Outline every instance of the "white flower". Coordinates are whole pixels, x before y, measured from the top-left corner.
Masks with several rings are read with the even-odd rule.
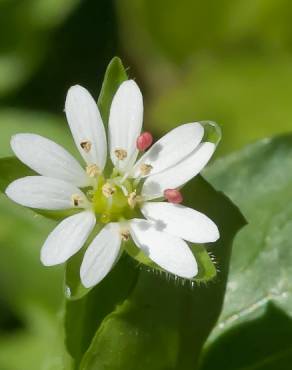
[[[55,265],[65,262],[83,246],[97,223],[105,225],[93,240],[86,250],[80,272],[82,282],[86,288],[99,283],[111,269],[121,254],[121,244],[131,237],[137,246],[153,261],[163,269],[183,278],[192,279],[197,273],[197,263],[186,241],[194,243],[204,243],[217,241],[219,234],[216,225],[202,213],[175,203],[181,200],[180,193],[176,190],[200,172],[209,160],[216,148],[212,142],[202,142],[205,128],[199,123],[188,123],[175,128],[157,142],[137,160],[139,153],[136,142],[146,146],[151,143],[151,134],[140,137],[142,127],[143,111],[142,95],[136,83],[132,79],[121,84],[112,102],[109,120],[109,151],[114,170],[105,178],[105,168],[107,157],[107,147],[105,130],[97,105],[87,90],[80,86],[74,86],[69,89],[66,100],[65,109],[68,122],[76,145],[86,164],[84,168],[61,146],[43,137],[33,134],[16,134],[11,141],[12,149],[18,158],[42,176],[30,176],[16,180],[7,187],[6,193],[13,201],[28,207],[47,210],[58,210],[76,208],[80,212],[64,219],[50,234],[41,249],[41,260],[44,265]],[[165,196],[169,200],[174,203],[160,201]],[[145,219],[139,218],[143,214]]]

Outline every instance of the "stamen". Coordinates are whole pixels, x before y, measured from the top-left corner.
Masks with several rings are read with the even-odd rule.
[[[167,201],[171,203],[178,204],[182,202],[183,201],[183,197],[179,190],[175,189],[166,189],[164,192],[164,196],[167,200]]]
[[[125,160],[123,159],[127,158],[127,151],[123,149],[119,148],[117,149],[115,149],[114,153],[118,160]]]
[[[136,194],[136,191],[133,192],[128,195],[128,196],[127,200],[130,207],[130,208],[134,209],[137,204],[137,203],[142,202],[143,199],[142,196]]]
[[[109,198],[116,192],[116,188],[112,185],[109,183],[105,183],[102,187],[102,191],[103,195],[107,198]]]
[[[137,201],[137,199],[136,201],[137,195],[135,191],[131,193],[130,193],[127,199],[128,203],[130,207],[130,208],[134,209],[136,205]]]
[[[144,132],[138,137],[136,142],[136,146],[139,151],[144,151],[149,148],[152,144],[153,140],[152,134],[149,132]]]
[[[82,197],[78,194],[73,194],[71,197],[74,207],[78,207],[82,201]]]
[[[91,150],[92,144],[89,140],[84,140],[86,141],[82,141],[80,144],[81,148],[87,153]]]
[[[130,234],[128,230],[121,230],[120,233],[121,239],[124,241],[128,241],[130,237]]]
[[[149,174],[153,167],[152,165],[143,163],[143,164],[140,165],[140,169],[141,175],[145,176]]]
[[[89,177],[93,177],[97,176],[101,174],[101,172],[99,168],[96,164],[91,164],[86,166],[86,172]]]

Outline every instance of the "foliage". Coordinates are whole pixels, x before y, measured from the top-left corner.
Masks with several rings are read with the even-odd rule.
[[[70,0],[1,0],[0,6],[0,187],[2,192],[11,180],[30,173],[28,169],[12,156],[9,144],[11,135],[20,132],[34,132],[53,139],[78,157],[64,118],[61,114],[66,90],[70,85],[81,83],[94,94],[102,87],[98,103],[106,124],[111,99],[119,83],[129,75],[136,77],[145,97],[145,119],[147,128],[157,136],[184,122],[211,119],[222,124],[223,140],[217,153],[218,159],[200,176],[184,188],[184,197],[188,205],[205,212],[219,224],[222,237],[216,245],[191,247],[199,260],[200,274],[192,284],[147,269],[125,255],[99,286],[89,291],[81,287],[78,277],[78,268],[83,251],[69,262],[66,269],[66,285],[63,281],[64,267],[44,268],[39,263],[39,250],[48,233],[56,225],[55,221],[12,203],[2,193],[0,202],[0,370],[109,370],[154,369],[192,370],[229,369],[289,370],[291,366],[291,242],[291,135],[262,140],[243,148],[247,144],[257,139],[291,131],[291,5],[288,0],[230,1],[169,0],[166,7],[163,0],[86,1]],[[102,86],[102,75],[111,56],[122,53],[126,71],[117,57],[110,63]],[[247,220],[247,224],[231,241]]]
[[[207,177],[215,187],[223,191],[235,202],[239,205],[249,224],[238,235],[235,241],[231,263],[231,267],[223,309],[218,322],[207,343],[202,369],[213,369],[215,365],[227,369],[255,368],[260,369],[288,369],[292,359],[291,342],[292,335],[291,312],[291,245],[291,224],[292,206],[288,200],[292,197],[291,178],[292,163],[291,159],[292,149],[292,135],[265,140],[247,147],[243,150],[217,162],[214,166],[207,171]],[[227,359],[224,354],[228,350],[231,354]],[[245,343],[250,343],[242,351]]]

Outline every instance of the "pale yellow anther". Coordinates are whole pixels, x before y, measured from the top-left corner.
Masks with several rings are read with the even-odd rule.
[[[137,199],[136,201],[137,196],[136,192],[133,192],[129,194],[127,200],[130,207],[131,208],[133,209],[136,205],[137,201]]]
[[[141,164],[139,168],[142,175],[144,176],[148,175],[151,171],[153,167],[152,165],[143,163],[144,164]]]
[[[130,208],[134,209],[137,203],[141,202],[142,201],[142,197],[141,196],[136,194],[136,191],[133,192],[128,195],[128,196],[127,200],[130,207]]]
[[[81,142],[80,145],[83,150],[87,153],[91,150],[92,144],[89,140],[85,140]]]
[[[130,232],[127,230],[121,230],[120,233],[121,239],[124,241],[128,241],[130,237]]]
[[[91,164],[86,166],[86,172],[89,177],[93,177],[97,176],[101,174],[101,172],[99,168],[96,164]]]
[[[112,185],[109,183],[105,183],[102,187],[102,191],[103,195],[107,198],[111,197],[116,191],[116,188]]]
[[[82,201],[82,197],[78,194],[73,194],[71,197],[72,202],[74,206],[74,207],[78,207]]]
[[[120,149],[117,149],[114,151],[115,155],[116,156],[118,160],[125,160],[123,159],[127,158],[127,151],[123,149],[119,148]]]

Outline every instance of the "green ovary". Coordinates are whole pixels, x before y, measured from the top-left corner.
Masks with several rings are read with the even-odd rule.
[[[106,223],[114,221],[119,221],[134,218],[138,213],[128,205],[128,198],[124,195],[123,191],[118,186],[114,185],[115,191],[113,195],[108,197],[103,194],[103,185],[107,182],[103,181],[99,183],[99,184],[94,193],[92,200],[94,210],[98,217],[99,222]]]

